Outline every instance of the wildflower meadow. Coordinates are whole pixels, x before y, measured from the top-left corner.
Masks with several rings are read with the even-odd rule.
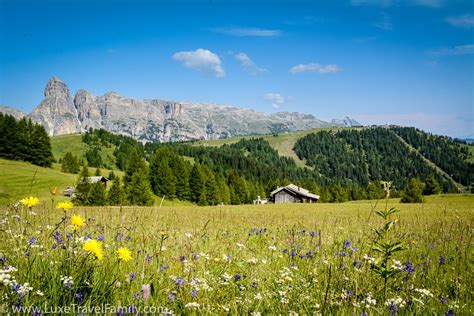
[[[51,206],[51,202],[27,197],[14,206],[0,208],[0,312],[41,315],[52,311],[88,314],[103,312],[114,314],[158,313],[167,314],[285,314],[398,315],[426,314],[447,315],[473,315],[473,256],[472,247],[473,195],[430,196],[424,204],[401,204],[396,200],[355,202],[335,204],[261,205],[201,207],[194,206],[160,207],[77,207],[68,201]]]

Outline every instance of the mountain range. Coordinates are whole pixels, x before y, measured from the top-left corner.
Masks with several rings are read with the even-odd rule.
[[[203,139],[208,140],[240,136],[289,132],[324,127],[344,127],[360,125],[358,122],[348,117],[341,119],[334,119],[330,122],[323,121],[312,115],[295,112],[282,112],[271,114],[264,113],[237,107],[205,103],[168,101],[159,99],[147,99],[141,100],[122,96],[115,92],[109,92],[101,96],[95,96],[86,90],[80,88],[73,98],[66,84],[55,76],[48,81],[44,91],[44,98],[38,106],[28,115],[9,107],[0,105],[0,112],[8,113],[18,118],[26,116],[43,125],[50,136],[82,132],[94,128],[102,128],[111,132],[129,136],[142,141],[157,141],[161,142]]]

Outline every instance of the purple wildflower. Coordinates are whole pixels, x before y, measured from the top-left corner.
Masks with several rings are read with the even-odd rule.
[[[125,313],[126,311],[124,307],[118,307],[117,310],[116,314],[117,316],[121,316],[125,315]]]
[[[314,231],[312,231],[309,233],[310,237],[314,238],[316,236],[316,232]]]
[[[184,285],[185,281],[183,278],[177,278],[176,280],[176,284],[180,286]]]
[[[128,305],[127,311],[128,313],[133,314],[137,314],[138,310],[136,306],[134,305],[130,305],[129,307]]]
[[[343,248],[347,248],[351,245],[350,241],[346,241],[348,240],[344,241],[343,246]]]
[[[410,261],[408,261],[404,263],[405,267],[404,266],[404,271],[405,271],[409,274],[411,274],[415,272],[415,269],[413,265]]]
[[[139,293],[134,293],[133,296],[134,299],[139,299],[141,296],[141,294]]]
[[[448,316],[454,316],[455,315],[453,311],[454,310],[449,310],[448,313],[447,311],[445,315]]]
[[[445,303],[446,303],[450,300],[446,297],[441,297],[440,300],[440,302]]]
[[[439,265],[444,265],[446,262],[446,260],[444,256],[440,256],[438,261],[439,263]]]
[[[196,297],[198,293],[198,292],[199,291],[194,289],[190,291],[190,292],[193,297]]]
[[[37,242],[37,239],[34,237],[30,237],[27,241],[29,242],[27,243],[33,244]]]
[[[169,267],[167,266],[169,265],[165,264],[161,266],[160,267],[160,271],[163,271],[167,269]]]
[[[115,238],[115,241],[121,241],[122,237],[123,239],[123,234],[119,232],[118,232]]]
[[[136,279],[136,274],[132,272],[132,273],[129,274],[129,279],[132,280]]]
[[[7,261],[6,255],[5,257],[3,254],[1,258],[0,259],[3,261],[4,265]]]
[[[358,261],[354,261],[353,264],[354,268],[358,268],[357,269],[361,267],[362,266],[362,262]]]
[[[175,299],[176,295],[174,293],[170,293],[168,296],[168,299],[173,300]]]
[[[179,259],[182,263],[183,262],[186,260],[186,256],[180,256]]]
[[[241,275],[240,274],[236,274],[233,276],[235,281],[239,281],[241,279]]]
[[[83,302],[83,294],[81,292],[77,292],[76,294],[75,292],[75,296],[76,302],[81,303]]]
[[[150,263],[152,261],[153,257],[153,256],[146,255],[145,259],[147,263]]]
[[[54,240],[55,238],[56,243],[63,243],[62,237],[60,232],[59,231],[55,231],[53,234]]]
[[[104,239],[105,239],[103,235],[99,235],[97,239],[99,241],[104,241]]]
[[[68,238],[72,238],[73,234],[69,232],[66,234],[67,239]]]

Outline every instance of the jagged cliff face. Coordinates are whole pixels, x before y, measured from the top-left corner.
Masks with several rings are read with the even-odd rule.
[[[3,113],[14,116],[16,119],[20,119],[24,117],[25,115],[24,113],[20,111],[7,106],[1,105],[0,106],[0,112]]]
[[[68,86],[57,78],[53,77],[48,82],[44,92],[45,97],[38,107],[36,107],[30,115],[32,120],[43,125],[50,136],[79,132],[81,129],[81,124],[78,118],[77,111],[70,96]]]
[[[53,76],[49,81],[44,92],[45,98],[40,104],[30,115],[33,120],[42,124],[50,135],[56,135],[81,132],[93,128],[102,128],[115,133],[131,136],[139,140],[167,142],[200,139],[216,139],[237,136],[287,132],[320,127],[341,126],[342,124],[332,124],[322,121],[311,115],[284,112],[271,115],[241,108],[210,104],[168,101],[156,99],[152,100],[140,100],[124,97],[114,92],[110,92],[102,96],[95,96],[86,90],[80,89],[72,99],[65,83]]]

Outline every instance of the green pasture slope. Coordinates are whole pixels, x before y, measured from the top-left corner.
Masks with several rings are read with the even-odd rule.
[[[62,191],[68,186],[74,186],[78,179],[78,174],[61,173],[59,164],[53,164],[53,168],[46,168],[37,166],[26,162],[6,160],[0,158],[0,205],[5,205],[14,203],[26,196],[32,195],[41,199],[43,203],[51,200],[50,190],[56,187],[58,188],[58,194],[55,198],[56,201],[69,200],[69,198],[62,196]],[[193,205],[189,202],[176,200],[169,200],[164,198],[162,205],[165,206]],[[155,205],[160,205],[162,197],[153,196]],[[106,177],[110,171],[106,169],[100,169],[102,174]],[[122,177],[124,172],[114,170],[115,174]],[[96,168],[89,168],[90,175],[93,175]],[[110,181],[108,187],[112,186]]]
[[[70,152],[74,155],[85,160],[85,152],[89,149],[89,145],[82,142],[82,134],[64,134],[66,135],[53,136],[51,139],[52,152],[54,156],[57,161],[61,158],[68,152]],[[113,153],[116,147],[112,145],[109,147],[101,147],[101,153],[102,161],[107,165],[115,167],[114,158]]]
[[[0,159],[0,204],[7,204],[12,203],[28,195],[38,196],[41,199],[49,199],[50,195],[50,190],[57,186],[61,192],[65,187],[73,185],[77,179],[77,175],[64,173],[54,169],[41,167],[24,162]],[[60,195],[59,195],[60,199],[68,199]]]
[[[318,128],[288,133],[282,133],[274,135],[272,134],[261,135],[245,136],[235,137],[226,139],[208,140],[201,141],[197,142],[198,145],[211,146],[221,146],[225,144],[230,144],[235,143],[242,139],[258,138],[262,138],[269,142],[272,147],[278,151],[281,156],[289,157],[294,159],[298,166],[311,168],[306,165],[304,161],[299,159],[295,152],[293,150],[294,145],[297,140],[311,133],[315,133],[319,131],[323,131],[347,129],[360,129],[359,127],[349,128]]]

